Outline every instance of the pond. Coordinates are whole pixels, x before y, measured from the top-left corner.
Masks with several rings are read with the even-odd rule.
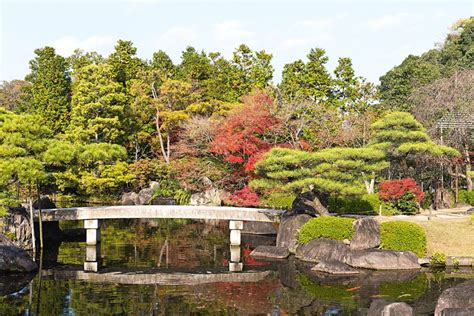
[[[256,245],[275,243],[273,236],[242,235],[242,253],[245,270],[241,273],[228,273],[229,251],[227,222],[209,224],[182,220],[111,220],[105,222],[102,229],[101,268],[99,273],[82,272],[86,246],[84,242],[64,242],[56,247],[50,247],[44,252],[41,270],[38,274],[0,276],[0,315],[220,315],[287,315],[292,314],[315,315],[366,315],[371,305],[380,300],[406,303],[412,307],[415,315],[430,315],[434,313],[438,298],[443,291],[474,277],[474,270],[407,272],[383,272],[367,271],[356,277],[338,277],[312,273],[308,265],[293,259],[278,261],[265,261],[252,259],[249,254]],[[71,224],[65,223],[63,228],[73,228]]]

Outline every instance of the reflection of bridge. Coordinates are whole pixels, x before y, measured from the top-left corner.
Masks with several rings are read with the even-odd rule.
[[[271,274],[271,271],[262,271],[235,273],[224,272],[207,274],[203,273],[161,272],[151,271],[137,271],[133,270],[127,271],[115,271],[96,273],[89,273],[78,270],[68,270],[53,269],[49,270],[42,270],[40,275],[44,278],[59,279],[70,279],[79,280],[97,283],[105,283],[139,285],[153,284],[162,285],[195,285],[208,283],[227,282],[258,282],[264,279]]]
[[[97,272],[99,268],[100,250],[100,221],[108,219],[189,219],[216,220],[228,220],[230,231],[230,249],[231,255],[229,266],[229,271],[242,271],[241,252],[240,248],[241,242],[241,231],[243,228],[243,221],[266,222],[271,222],[283,212],[279,210],[233,207],[205,206],[152,205],[134,205],[132,206],[103,206],[48,209],[42,211],[42,221],[83,220],[86,231],[86,245],[87,243],[86,260],[84,263],[84,270]],[[38,217],[38,211],[35,215],[35,221]]]

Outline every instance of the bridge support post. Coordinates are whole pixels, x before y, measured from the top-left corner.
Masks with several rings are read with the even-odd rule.
[[[84,229],[86,229],[86,256],[84,264],[84,271],[89,272],[99,272],[101,254],[100,256],[100,242],[101,238],[100,233],[100,220],[84,220]]]
[[[84,229],[86,229],[86,244],[90,246],[95,245],[100,242],[100,225],[99,220],[84,220]]]
[[[230,237],[230,250],[231,256],[229,264],[229,272],[239,272],[243,270],[243,264],[241,261],[241,231],[243,228],[243,221],[233,221],[229,221]]]

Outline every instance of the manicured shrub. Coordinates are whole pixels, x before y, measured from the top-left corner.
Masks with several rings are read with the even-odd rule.
[[[262,199],[261,204],[263,206],[280,209],[289,209],[293,206],[292,205],[296,195],[289,193],[274,192],[276,193],[271,193],[267,195]]]
[[[381,238],[380,249],[386,249],[402,251],[413,251],[417,256],[421,257],[426,254],[426,244],[427,246],[426,234],[423,228],[417,224],[403,221],[389,221],[381,224]]]
[[[339,214],[365,214],[369,215],[378,214],[381,202],[377,194],[365,194],[361,196],[350,197],[338,196],[331,196],[328,203],[328,207],[330,211]]]
[[[309,242],[314,239],[322,237],[337,240],[351,239],[353,232],[352,227],[353,219],[340,217],[326,216],[322,216],[311,219],[302,226],[298,234],[298,239],[300,243],[305,244]]]
[[[379,190],[379,195],[382,201],[390,201],[392,202],[397,200],[410,191],[415,197],[417,202],[421,202],[424,196],[424,194],[414,180],[410,178],[404,178],[406,179],[394,180],[387,180],[380,183]]]
[[[460,190],[459,191],[459,201],[463,203],[469,204],[473,206],[474,206],[474,191]]]
[[[393,203],[396,209],[402,213],[402,214],[413,215],[417,213],[419,209],[418,205],[415,198],[414,194],[410,192],[407,192],[394,202]]]
[[[430,261],[430,265],[433,266],[445,266],[446,264],[446,259],[447,259],[445,254],[441,252],[434,252],[431,256]]]

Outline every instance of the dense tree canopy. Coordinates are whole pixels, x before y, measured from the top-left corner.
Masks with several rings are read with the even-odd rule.
[[[410,56],[382,76],[378,87],[358,75],[349,57],[340,57],[333,70],[328,67],[329,58],[323,48],[311,48],[305,60],[297,60],[284,65],[280,84],[273,82],[274,71],[271,53],[242,44],[228,57],[216,52],[199,51],[191,46],[185,48],[179,61],[174,62],[165,51],[157,50],[148,61],[140,58],[132,41],[119,40],[110,56],[76,50],[67,58],[59,56],[51,46],[37,49],[25,81],[2,82],[0,89],[0,188],[9,197],[25,197],[24,188],[40,181],[42,190],[82,199],[116,199],[120,192],[145,188],[151,180],[160,182],[161,188],[156,192],[185,202],[191,194],[214,187],[225,191],[224,203],[254,206],[270,201],[272,197],[287,197],[310,193],[315,197],[311,203],[322,213],[326,213],[330,196],[357,196],[364,193],[374,193],[378,183],[384,180],[411,177],[425,190],[448,189],[452,179],[457,179],[460,188],[472,189],[470,152],[474,151],[471,128],[439,131],[437,121],[449,112],[473,113],[472,92],[473,18],[456,22],[442,45],[419,56]]]

